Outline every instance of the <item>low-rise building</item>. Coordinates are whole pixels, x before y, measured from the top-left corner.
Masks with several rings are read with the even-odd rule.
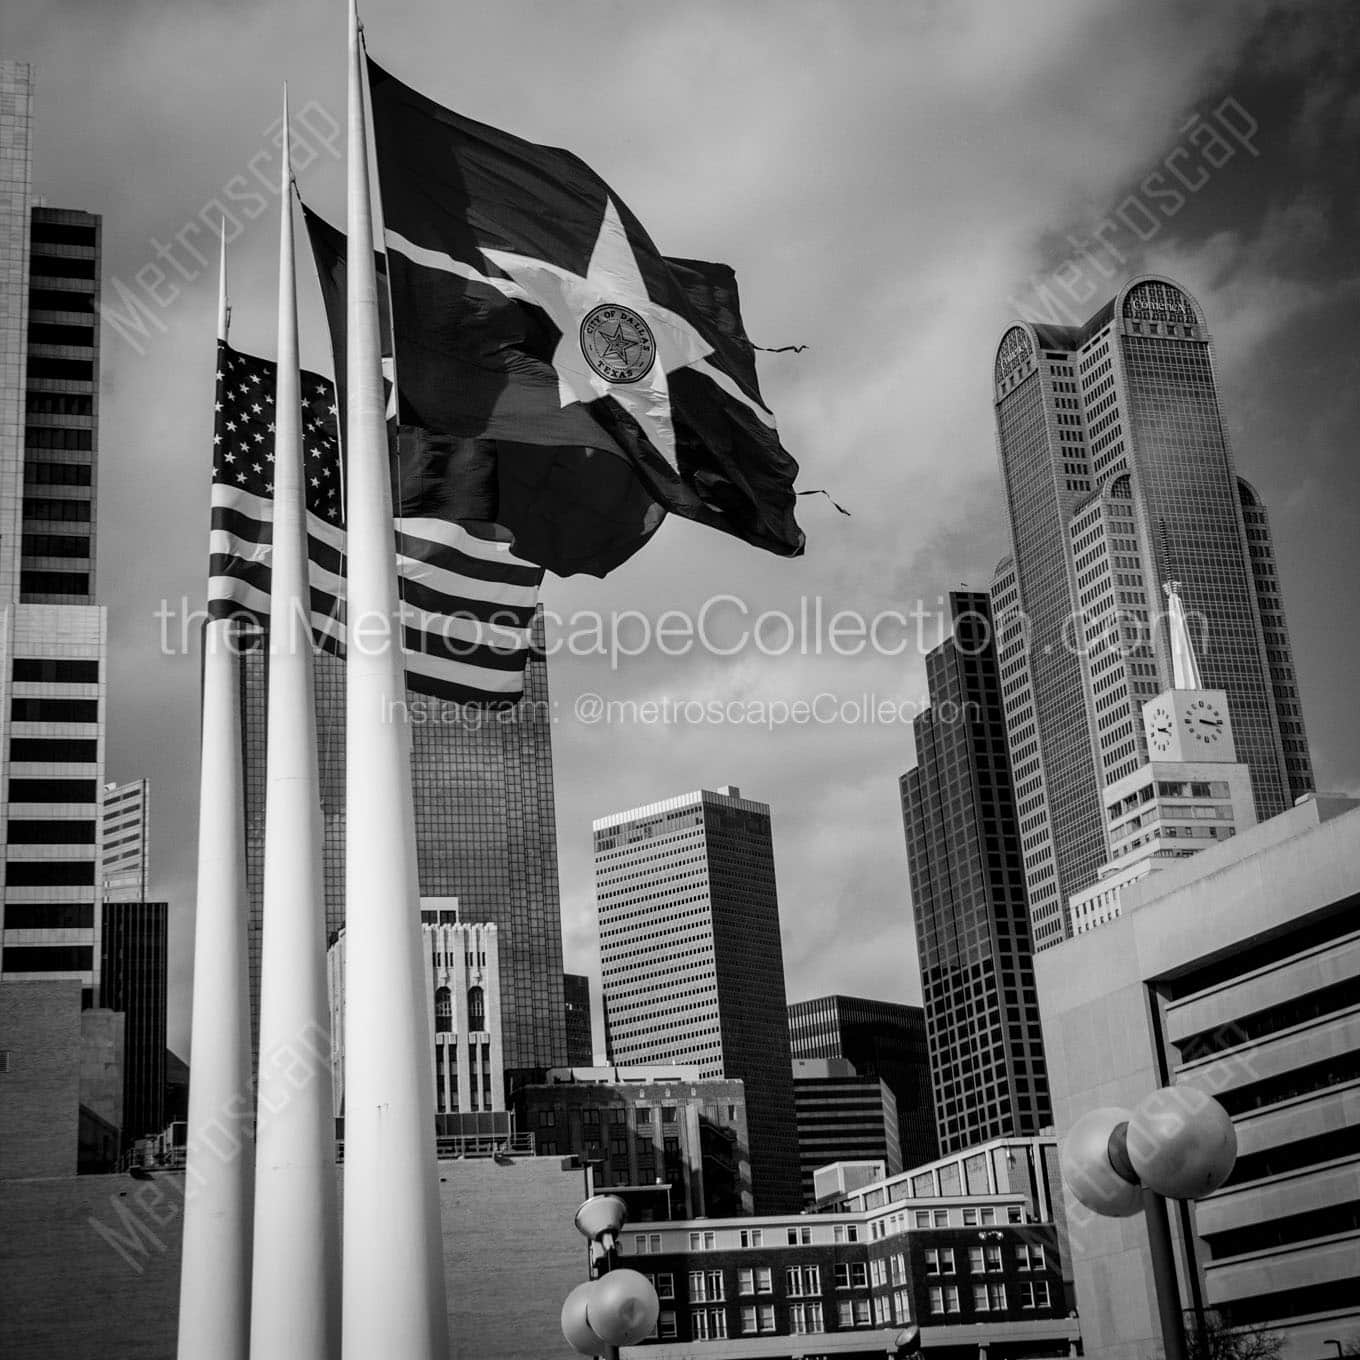
[[[920,1325],[922,1348],[932,1356],[1051,1357],[1076,1354],[1080,1330],[1066,1303],[1055,1225],[1035,1219],[1022,1192],[913,1199],[899,1176],[850,1197],[859,1207],[826,1213],[624,1226],[621,1243],[623,1262],[650,1277],[662,1302],[655,1333],[631,1353],[652,1360],[698,1357],[882,1356],[893,1353],[896,1334],[907,1324]]]
[[[1215,1310],[1225,1325],[1281,1335],[1284,1360],[1316,1360],[1330,1340],[1360,1331],[1360,989],[1360,807],[1352,800],[1309,795],[1297,806],[1127,887],[1120,917],[1035,956],[1056,1121],[1061,1132],[1096,1106],[1131,1106],[1168,1082],[1214,1094],[1234,1120],[1238,1147],[1237,1165],[1222,1188],[1195,1203],[1169,1206],[1179,1299],[1171,1301],[1176,1313]],[[1068,1200],[1073,1265],[1086,1354],[1106,1360],[1137,1360],[1164,1347],[1145,1217],[1102,1219]]]

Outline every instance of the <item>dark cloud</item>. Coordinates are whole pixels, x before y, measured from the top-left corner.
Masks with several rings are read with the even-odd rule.
[[[748,329],[761,344],[807,343],[805,353],[761,356],[762,381],[810,486],[828,486],[851,519],[816,498],[802,503],[809,556],[783,563],[679,522],[610,580],[549,582],[544,600],[557,611],[695,609],[717,592],[796,616],[802,596],[867,613],[927,605],[961,581],[981,587],[1007,546],[990,403],[991,350],[1015,306],[1178,147],[1187,121],[1234,97],[1259,126],[1258,156],[1240,150],[1145,241],[1129,230],[1119,238],[1128,270],[1152,264],[1185,279],[1210,315],[1235,458],[1271,507],[1320,782],[1360,790],[1360,750],[1344,682],[1355,669],[1354,607],[1333,585],[1351,576],[1360,513],[1352,453],[1357,382],[1355,8],[1345,5],[1030,3],[1022,24],[997,4],[507,4],[479,7],[376,0],[363,6],[373,53],[415,85],[473,116],[576,151],[610,181],[669,253],[724,259],[738,269]],[[158,656],[158,601],[200,600],[203,587],[215,278],[186,248],[158,255],[178,234],[201,250],[218,201],[234,208],[243,228],[232,247],[234,338],[244,348],[273,349],[275,238],[272,137],[282,79],[319,129],[344,112],[344,16],[335,2],[7,5],[3,50],[38,65],[36,189],[51,200],[104,213],[107,289],[157,263],[179,295],[155,314],[141,355],[105,326],[100,585],[112,617],[110,777],[152,777],[156,886],[175,902],[176,1023],[183,1038],[191,919],[198,723],[196,659]],[[592,817],[703,785],[734,782],[773,805],[790,996],[844,989],[910,1000],[918,995],[896,780],[913,759],[908,725],[583,727],[565,715],[584,690],[626,699],[922,698],[923,668],[914,646],[898,657],[641,657],[613,670],[598,658],[555,658],[551,684],[565,711],[554,738],[568,964],[591,966],[595,948],[589,826]],[[344,169],[316,134],[300,182],[309,202],[339,219]],[[327,369],[319,309],[306,282],[303,361]],[[252,217],[228,185],[262,196]],[[1099,279],[1091,311],[1116,285]]]

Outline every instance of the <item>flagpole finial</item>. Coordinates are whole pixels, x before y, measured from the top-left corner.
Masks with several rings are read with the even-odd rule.
[[[224,214],[221,221],[217,338],[225,342],[228,338],[230,315],[230,307],[228,295],[226,253],[226,223]]]

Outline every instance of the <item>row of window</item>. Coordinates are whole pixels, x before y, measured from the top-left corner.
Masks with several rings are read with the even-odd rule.
[[[95,881],[95,863],[91,861],[51,860],[21,861],[11,860],[5,865],[7,886],[92,886]]]
[[[11,701],[11,721],[18,722],[95,723],[98,719],[99,700],[95,699],[68,699],[13,697]]]
[[[25,570],[20,571],[20,597],[30,597],[36,595],[60,595],[85,596],[90,593],[90,573],[80,573]]]
[[[1001,1272],[1003,1268],[1002,1246],[990,1245],[968,1247],[969,1271],[974,1274]],[[930,1248],[925,1251],[926,1275],[945,1275],[957,1273],[954,1248]],[[1015,1261],[1017,1268],[1023,1271],[1037,1271],[1046,1269],[1045,1248],[1040,1244],[1022,1243],[1015,1247]]]
[[[988,1283],[973,1286],[973,1307],[975,1312],[1001,1311],[1008,1307],[1007,1285],[997,1283]],[[928,1307],[931,1314],[936,1316],[961,1312],[959,1286],[946,1284],[928,1287]],[[1052,1308],[1051,1290],[1048,1281],[1025,1281],[1016,1286],[1019,1307],[1023,1309]]]
[[[17,682],[46,683],[97,683],[99,679],[99,660],[90,659],[16,658],[12,663],[12,679]]]

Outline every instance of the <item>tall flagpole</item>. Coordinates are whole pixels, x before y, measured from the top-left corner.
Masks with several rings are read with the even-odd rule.
[[[191,1029],[193,1079],[190,1084],[178,1340],[178,1360],[247,1360],[250,1304],[250,1235],[253,1168],[250,1034],[248,1009],[247,910],[238,643],[235,625],[230,619],[209,620],[203,632],[202,716],[197,889]],[[224,221],[222,237],[217,335],[226,341],[229,318]]]
[[[407,1360],[443,1360],[449,1351],[434,1138],[435,1128],[425,976],[421,946],[410,762],[381,361],[361,51],[356,0],[350,0],[348,113],[347,532],[348,545],[347,782],[344,1278],[343,1360],[392,1356]]]
[[[337,1360],[340,1348],[339,1239],[322,859],[323,830],[320,807],[303,459],[288,105],[285,86],[279,265],[278,356],[274,414],[273,509],[260,1036],[250,1360]]]

